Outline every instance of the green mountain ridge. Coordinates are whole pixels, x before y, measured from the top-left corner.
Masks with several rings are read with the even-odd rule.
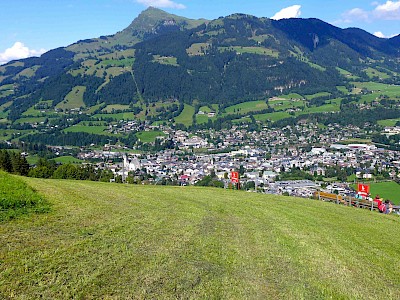
[[[354,81],[373,81],[388,84],[397,84],[399,80],[399,36],[384,40],[357,28],[341,29],[317,19],[294,19],[274,20],[242,14],[235,14],[213,20],[194,20],[170,14],[155,8],[147,8],[127,28],[113,35],[79,41],[67,47],[52,50],[40,56],[11,62],[0,67],[0,103],[4,122],[16,122],[22,115],[31,116],[39,115],[52,118],[55,113],[100,111],[107,105],[128,105],[138,117],[144,106],[154,103],[184,103],[195,106],[217,105],[223,113],[225,107],[239,103],[256,100],[267,100],[271,97],[294,93],[305,95],[328,93],[334,98],[346,96],[341,87],[345,87],[350,91]],[[172,120],[164,117],[160,115],[159,120]]]

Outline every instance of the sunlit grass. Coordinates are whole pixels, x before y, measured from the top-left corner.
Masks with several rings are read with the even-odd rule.
[[[129,298],[174,299],[178,298],[223,299],[398,299],[400,295],[399,277],[400,261],[398,254],[400,250],[399,217],[310,200],[204,188],[137,186],[76,181],[45,180],[24,178],[52,203],[51,213],[17,220],[0,225],[0,259],[0,298],[33,299],[125,299]]]

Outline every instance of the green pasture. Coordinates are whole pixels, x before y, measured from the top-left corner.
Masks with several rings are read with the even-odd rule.
[[[320,71],[326,71],[326,68],[314,63],[310,61],[308,57],[304,56],[303,55],[302,51],[297,47],[296,46],[297,50],[296,48],[297,53],[295,53],[291,51],[291,53],[295,56],[301,61],[307,64],[311,67],[316,69]]]
[[[133,64],[135,60],[135,58],[125,58],[121,59],[104,59],[98,64],[101,66],[106,66],[127,67],[131,67]]]
[[[360,77],[357,76],[354,76],[353,74],[346,70],[338,67],[335,68],[339,71],[339,73],[349,79],[356,80]]]
[[[382,72],[370,67],[369,67],[363,70],[367,75],[368,77],[372,79],[372,78],[377,77],[380,79],[388,79],[392,77],[386,73]]]
[[[374,82],[354,82],[352,83],[356,86],[355,87],[360,89],[365,88],[377,94],[381,95],[386,95],[389,97],[400,97],[400,85],[396,85],[386,84]]]
[[[128,185],[82,181],[50,180],[22,178],[51,204],[51,212],[31,215],[0,224],[0,298],[5,299],[279,299],[400,299],[400,253],[399,217],[313,200],[208,188]]]
[[[23,113],[22,112],[22,116],[37,117],[43,116],[44,112],[43,114],[40,110],[35,109],[35,107],[33,106],[29,108]]]
[[[14,90],[12,89],[14,89],[14,85],[12,84],[5,84],[0,86],[0,91]]]
[[[316,93],[311,95],[305,95],[304,97],[308,99],[309,100],[311,100],[318,97],[326,96],[330,96],[332,94],[328,92],[318,92],[320,93]]]
[[[34,105],[26,110],[22,115],[22,116],[31,117],[44,117],[44,116],[48,117],[55,116],[56,114],[56,112],[51,108],[53,100],[43,100],[38,103],[39,104]],[[48,109],[42,109],[36,108],[41,105],[45,105],[50,108]]]
[[[69,127],[63,130],[65,132],[83,132],[93,134],[97,134],[108,135],[111,133],[104,131],[109,127],[107,126],[94,126],[82,125],[78,124]]]
[[[217,48],[221,51],[234,51],[241,54],[246,53],[254,54],[272,56],[270,57],[278,58],[279,54],[279,52],[273,49],[271,49],[263,47],[248,47],[236,46],[232,46],[230,47],[219,47]]]
[[[92,106],[86,109],[86,112],[90,114],[92,114],[93,113],[101,107],[102,107],[103,104],[99,104]]]
[[[264,101],[260,100],[262,101],[251,101],[245,102],[230,106],[225,109],[227,115],[228,114],[235,114],[233,113],[245,114],[249,112],[255,111],[259,111],[268,108],[268,104]]]
[[[66,164],[70,164],[68,163],[75,164],[80,164],[84,161],[83,160],[78,159],[72,156],[61,156],[54,159],[57,163]]]
[[[39,68],[40,66],[37,65],[29,68],[26,68],[20,72],[16,75],[16,78],[24,77],[29,78],[35,76],[36,72]]]
[[[319,65],[311,62],[307,60],[306,63],[313,68],[314,68],[320,71],[324,71],[322,72],[326,71],[326,68]]]
[[[279,120],[291,117],[291,116],[289,113],[281,111],[276,112],[263,114],[258,114],[254,115],[254,118],[259,121],[264,121],[269,120],[274,122]]]
[[[4,85],[0,85],[0,98],[2,97],[6,97],[10,95],[14,94],[14,85],[12,84],[6,84]],[[4,104],[0,106],[0,110],[1,108]]]
[[[297,99],[296,101],[290,100],[282,100],[280,101],[273,101],[269,102],[270,106],[272,107],[277,111],[282,111],[293,108],[292,109],[300,107],[304,107],[305,103],[303,100],[298,101]]]
[[[3,113],[4,109],[5,109],[12,105],[13,101],[9,101],[5,103],[0,106],[0,111],[2,111]]]
[[[30,129],[31,130],[26,130],[8,129],[2,129],[0,135],[0,140],[6,141],[5,140],[19,139],[20,137],[34,132],[34,130]]]
[[[340,111],[340,105],[341,99],[337,98],[337,99],[328,100],[329,103],[319,106],[314,106],[305,108],[304,111],[302,111],[295,114],[298,114],[314,113],[329,112]]]
[[[96,74],[96,76],[102,77],[103,73],[106,72],[106,81],[104,85],[108,83],[110,80],[110,78],[111,74],[114,78],[115,77],[122,74],[123,73],[128,72],[128,67],[115,66],[104,69],[97,69]]]
[[[179,66],[179,64],[177,62],[177,58],[172,56],[167,56],[153,55],[153,62],[154,62],[166,65]]]
[[[112,105],[108,105],[101,111],[108,113],[112,113],[112,111],[117,110],[126,110],[130,108],[130,106],[128,105],[114,104]]]
[[[137,138],[139,138],[142,142],[147,143],[153,142],[155,141],[157,137],[163,137],[166,135],[161,131],[143,131],[136,133]]]
[[[111,118],[118,121],[119,120],[126,120],[126,121],[135,119],[135,114],[134,116],[133,112],[126,112],[122,113],[106,114],[96,114],[92,117],[95,118]]]
[[[280,101],[279,97],[280,98],[289,100],[296,99],[303,99],[305,98],[301,95],[296,93],[290,93],[288,94],[280,95],[276,98],[278,99],[270,99],[271,104],[275,101]]]
[[[15,93],[14,92],[13,90],[0,90],[0,97],[6,97],[11,95]]]
[[[347,95],[349,92],[349,90],[344,86],[336,86],[337,89]]]
[[[184,126],[188,126],[192,125],[193,120],[193,116],[195,112],[195,108],[193,106],[186,104],[184,104],[184,108],[181,114],[175,118],[175,122],[178,123],[186,125]]]
[[[83,95],[86,91],[86,87],[84,86],[76,86],[65,96],[64,100],[56,105],[56,108],[63,109],[63,110],[68,109],[68,110],[82,107],[86,107],[83,101]]]
[[[204,50],[208,49],[210,45],[209,43],[193,43],[191,46],[186,49],[187,54],[192,56],[199,55],[204,55]]]
[[[203,106],[199,108],[199,112],[200,111],[207,113],[210,113],[212,111],[217,112],[218,108],[219,107],[215,105],[213,105],[217,107],[216,108],[212,106],[214,108],[212,109],[208,106]]]
[[[20,178],[1,171],[0,172],[0,227],[7,221],[12,220],[25,214],[32,213],[39,213],[48,211],[49,207],[43,196],[38,193],[28,185],[25,181]],[[0,253],[0,274],[2,274],[2,256]],[[4,299],[2,294],[0,291],[0,298]],[[3,239],[1,244],[5,244]],[[0,236],[1,235],[1,228],[0,231]],[[2,283],[1,278],[0,283]]]
[[[104,60],[113,60],[124,59],[121,57],[128,58],[133,58],[135,54],[135,49],[128,49],[120,51],[117,52],[109,53],[98,56],[99,59]]]
[[[400,121],[400,118],[396,118],[398,119],[390,119],[382,120],[378,120],[377,123],[382,126],[392,127],[396,125],[396,123]]]
[[[196,115],[196,120],[197,124],[202,124],[207,123],[209,119],[213,121],[217,118],[215,117],[208,117],[208,115]]]

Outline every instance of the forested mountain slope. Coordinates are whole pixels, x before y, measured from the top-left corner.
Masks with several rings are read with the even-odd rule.
[[[304,95],[320,92],[338,93],[337,86],[346,86],[351,79],[380,81],[387,83],[397,83],[399,78],[399,36],[389,39],[381,39],[357,28],[341,29],[317,19],[287,19],[278,21],[241,14],[236,14],[214,20],[193,20],[169,14],[159,9],[150,8],[143,12],[125,29],[114,35],[79,41],[67,47],[51,50],[40,57],[14,61],[0,67],[0,106],[9,120],[14,121],[30,108],[34,106],[47,109],[88,108],[101,104],[121,104],[133,106],[138,103],[149,103],[161,101],[175,101],[191,104],[217,104],[222,108],[240,102],[266,98],[284,93],[296,92]],[[74,93],[81,95],[76,104],[65,105]]]

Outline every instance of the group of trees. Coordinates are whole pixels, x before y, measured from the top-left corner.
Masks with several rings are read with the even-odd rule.
[[[207,175],[202,178],[202,179],[195,183],[195,186],[206,186],[215,187],[224,188],[224,183],[218,179],[214,171],[212,171],[210,175]]]
[[[26,159],[24,155],[22,155],[18,152],[3,149],[1,150],[0,151],[0,169],[1,169],[7,172],[16,174],[24,176],[28,175],[30,166]]]
[[[136,143],[137,139],[135,133],[130,133],[126,136],[120,137],[113,135],[109,135],[93,134],[82,132],[68,132],[66,133],[57,131],[51,134],[37,134],[29,135],[23,138],[23,141],[30,143],[34,143],[47,145],[72,146],[88,146],[91,144],[102,145],[110,143],[116,144],[117,142],[121,142],[127,145],[132,145]]]
[[[80,165],[66,164],[59,165],[53,160],[48,160],[41,157],[36,164],[36,166],[31,168],[25,157],[18,152],[6,150],[0,150],[0,169],[1,169],[7,172],[29,177],[42,178],[69,179],[99,181],[109,182],[115,175],[109,170],[96,169],[93,165],[78,166]]]

